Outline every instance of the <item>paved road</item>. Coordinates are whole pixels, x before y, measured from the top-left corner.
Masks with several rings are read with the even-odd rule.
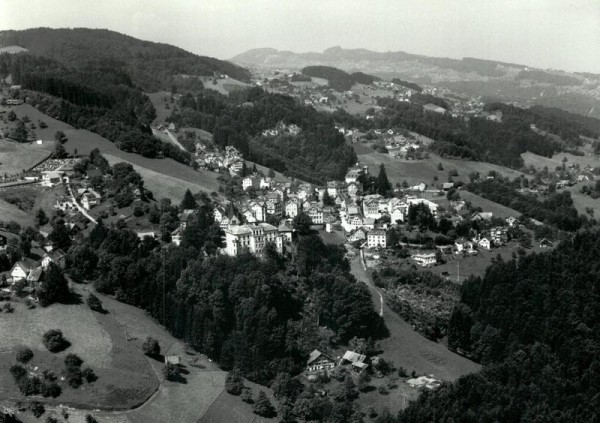
[[[382,293],[373,283],[364,268],[361,258],[358,254],[351,262],[351,271],[358,280],[364,282],[369,288],[372,294],[374,307],[384,319],[386,325],[390,333],[389,337],[379,342],[384,352],[382,356],[387,360],[392,360],[396,366],[402,366],[410,372],[414,370],[420,375],[426,374],[442,380],[454,380],[465,374],[478,371],[481,366],[467,359],[448,350],[444,344],[434,342],[429,340],[417,332],[385,303]]]
[[[75,197],[70,184],[67,184],[67,186],[73,202],[80,212],[89,220],[93,223],[97,223],[96,219],[93,218],[77,201],[76,197]]]

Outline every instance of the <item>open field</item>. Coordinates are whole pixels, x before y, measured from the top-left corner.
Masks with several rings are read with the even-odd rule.
[[[210,77],[200,77],[203,83],[205,88],[215,90],[222,94],[227,95],[232,91],[242,89],[250,86],[250,85],[232,78],[222,79],[218,78],[214,84],[214,78]]]
[[[29,169],[41,161],[50,156],[51,152],[41,146],[34,143],[18,143],[2,139],[0,142],[0,176],[6,175],[10,177],[21,173],[25,170]]]
[[[406,322],[388,307],[384,301],[383,312],[385,323],[389,330],[391,336],[379,342],[384,351],[383,358],[393,361],[396,366],[402,366],[410,373],[413,369],[420,375],[432,375],[438,379],[452,381],[463,375],[480,370],[481,366],[467,359],[448,350],[445,345],[428,340],[413,329],[410,324]],[[357,279],[366,283],[371,291],[375,309],[379,310],[380,295],[378,289],[372,285],[370,277],[361,265],[359,255],[351,261],[351,270]]]
[[[515,210],[497,203],[465,190],[460,190],[459,192],[461,199],[467,201],[471,202],[474,207],[480,206],[485,212],[492,212],[494,217],[497,217],[505,219],[511,216],[516,217],[521,216],[521,213]]]
[[[65,388],[62,395],[48,406],[46,415],[59,416],[61,407],[56,404],[74,403],[81,404],[86,400],[89,408],[106,408],[108,403],[115,408],[120,401],[133,409],[122,411],[106,411],[69,408],[70,422],[83,423],[86,414],[92,414],[102,423],[161,423],[175,421],[182,423],[195,423],[210,409],[213,403],[217,403],[216,413],[222,421],[251,421],[254,417],[249,406],[237,398],[223,393],[226,373],[201,354],[188,350],[183,343],[173,337],[140,309],[117,301],[105,296],[99,295],[108,314],[93,313],[85,304],[67,305],[54,305],[47,308],[25,309],[24,304],[17,304],[17,310],[11,315],[1,313],[0,335],[6,333],[11,336],[1,339],[2,345],[12,350],[19,344],[31,345],[35,354],[33,363],[45,366],[61,366],[64,354],[76,352],[94,369],[99,379],[91,385],[85,384],[77,390]],[[179,355],[182,362],[182,379],[178,382],[165,381],[161,373],[164,364],[159,360],[146,358],[141,351],[141,345],[147,336],[151,336],[159,341],[163,355]],[[72,344],[64,353],[51,354],[38,344],[45,326],[60,327]],[[0,351],[0,380],[12,380],[7,368],[14,362],[13,351]],[[15,385],[11,382],[6,384],[0,383],[0,405],[15,405],[6,397],[19,398]],[[84,297],[91,289],[88,285],[75,285],[76,292]],[[33,421],[29,412],[19,417],[26,423]],[[256,391],[269,389],[248,383]],[[4,324],[8,316],[14,320],[8,325]],[[71,398],[72,393],[77,393],[76,398]]]
[[[166,118],[171,114],[172,108],[174,104],[170,102],[171,93],[164,91],[159,92],[151,93],[145,93],[151,101],[156,111],[156,120],[158,121],[165,122]],[[164,99],[166,96],[169,105],[169,109],[166,108]]]
[[[19,119],[22,119],[26,115],[37,127],[34,131],[36,140],[39,139],[46,141],[41,147],[51,152],[54,147],[54,137],[56,132],[60,130],[66,133],[65,131],[72,128],[71,126],[61,121],[54,119],[38,110],[29,104],[24,104],[17,106],[0,106],[0,110],[13,110]],[[47,128],[40,128],[38,123],[40,120],[44,122],[48,125]]]
[[[465,160],[447,159],[431,153],[429,159],[417,160],[405,160],[393,158],[387,154],[372,152],[365,154],[359,154],[364,152],[364,146],[360,146],[357,152],[359,163],[369,166],[369,172],[374,175],[378,174],[381,162],[385,165],[387,176],[392,184],[401,183],[406,180],[410,186],[423,182],[432,186],[439,187],[448,180],[449,170],[456,169],[459,175],[452,179],[458,181],[469,182],[469,173],[474,172],[479,172],[481,176],[487,176],[489,171],[495,171],[512,179],[522,174],[520,172],[501,166],[483,162],[478,162]],[[438,163],[442,164],[443,170],[438,170]],[[434,176],[438,177],[437,181],[433,180]]]
[[[264,418],[252,413],[252,405],[246,403],[231,395],[224,390],[216,399],[198,422],[199,423],[245,423],[249,422],[258,423],[274,422],[279,421],[277,417],[273,418]],[[269,398],[275,407],[277,403],[273,396],[272,391],[264,386],[258,385],[245,380],[244,384],[251,388],[253,396],[256,398],[262,389]]]
[[[187,188],[193,193],[203,190],[209,193],[213,191],[218,191],[219,183],[217,179],[218,174],[206,170],[200,171],[195,171],[189,168],[192,173],[186,175],[182,175],[185,179],[174,177],[167,172],[163,173],[159,171],[152,170],[142,166],[132,163],[133,167],[144,178],[144,186],[153,192],[156,199],[165,198],[169,198],[173,201],[180,202]],[[116,163],[124,161],[122,159],[106,153],[104,156],[112,166]]]
[[[585,185],[592,185],[596,182],[583,182],[575,185],[566,189],[570,191],[572,200],[575,207],[579,214],[588,215],[586,209],[593,209],[594,213],[593,217],[600,218],[600,199],[593,199],[590,195],[585,195],[580,192],[581,188]]]
[[[506,261],[511,261],[513,252],[516,254],[519,247],[516,242],[509,242],[507,245],[487,251],[488,250],[479,250],[478,254],[463,257],[461,254],[443,255],[447,263],[428,268],[424,268],[417,266],[417,270],[429,271],[433,273],[440,274],[447,272],[452,281],[461,283],[470,276],[483,276],[487,267],[491,265],[491,260],[495,258],[499,255]],[[532,247],[527,250],[527,254],[545,252],[551,250],[547,248],[540,248],[538,242],[532,241]]]
[[[144,402],[158,388],[158,380],[147,359],[140,350],[140,346],[130,342],[126,337],[120,325],[110,313],[105,315],[93,312],[84,304],[54,305],[44,308],[27,309],[23,303],[15,303],[15,312],[11,314],[2,314],[0,327],[3,356],[0,362],[0,372],[4,380],[12,380],[8,369],[14,362],[12,350],[21,345],[28,345],[34,352],[34,358],[31,363],[32,371],[41,373],[42,370],[49,369],[60,375],[64,368],[62,362],[66,354],[75,353],[84,360],[84,365],[90,365],[98,377],[96,382],[73,389],[61,382],[63,391],[59,398],[46,401],[52,404],[72,404],[92,408],[128,408]],[[43,333],[51,329],[60,329],[72,345],[64,351],[56,354],[49,353],[41,342]],[[23,398],[14,383],[5,383],[0,389],[0,395],[5,399]]]
[[[29,214],[21,210],[16,206],[5,201],[0,199],[0,221],[6,222],[13,221],[17,222],[22,226],[33,226],[34,223],[33,214]]]
[[[586,166],[596,167],[600,166],[600,157],[592,155],[578,156],[568,153],[558,153],[550,158],[538,155],[530,152],[520,154],[527,166],[530,165],[540,169],[546,166],[551,170],[553,170],[557,167],[562,166],[562,161],[565,157],[567,159],[566,166],[573,164],[578,163],[582,168]]]

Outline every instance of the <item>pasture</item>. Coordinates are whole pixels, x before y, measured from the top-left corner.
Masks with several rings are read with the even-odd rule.
[[[513,179],[523,173],[501,166],[483,162],[443,158],[430,152],[428,158],[421,160],[406,160],[393,158],[387,154],[376,152],[365,153],[364,146],[356,147],[358,159],[361,164],[367,165],[371,174],[376,176],[379,171],[379,164],[384,163],[388,178],[392,184],[401,183],[405,181],[412,186],[422,182],[439,189],[443,183],[448,181],[449,170],[454,170],[458,171],[458,176],[453,177],[453,181],[469,182],[469,174],[473,172],[479,172],[482,177],[487,176],[489,172],[493,171]],[[437,168],[441,162],[443,170]],[[438,180],[434,182],[434,176],[437,176]]]
[[[85,384],[76,390],[64,387],[62,395],[55,400],[48,401],[46,416],[60,416],[61,404],[69,406],[69,422],[84,423],[86,414],[92,414],[102,423],[161,423],[171,421],[195,423],[207,412],[219,414],[220,421],[251,421],[254,417],[249,406],[236,397],[223,393],[226,373],[203,355],[187,348],[183,342],[174,338],[142,310],[98,294],[108,314],[93,313],[85,304],[58,305],[30,310],[18,303],[13,314],[0,313],[0,335],[8,335],[0,340],[0,379],[11,383],[0,384],[0,404],[14,405],[13,401],[20,396],[7,369],[14,363],[14,349],[20,345],[29,345],[35,351],[32,363],[40,369],[51,367],[60,368],[65,354],[73,352],[85,360],[84,365],[90,365],[99,377],[93,384]],[[141,345],[148,335],[159,341],[162,355],[177,355],[181,358],[182,379],[177,382],[165,381],[162,375],[163,362],[143,356]],[[72,344],[66,351],[56,354],[48,353],[40,342],[42,333],[48,328],[60,328]],[[73,286],[78,295],[85,297],[92,289],[86,285]],[[26,423],[32,421],[29,412],[19,417]],[[256,391],[266,388],[248,383]],[[211,418],[202,421],[216,421]]]
[[[2,139],[0,142],[0,177],[6,176],[10,177],[21,173],[25,170],[29,169],[50,156],[51,152],[46,149],[46,146],[33,143],[18,143]]]
[[[33,226],[34,222],[34,218],[33,214],[29,214],[22,210],[21,210],[16,206],[5,201],[0,198],[0,221],[4,222],[8,222],[13,221],[19,224],[23,227],[29,226]]]
[[[212,77],[200,77],[205,88],[214,90],[224,95],[229,95],[230,92],[237,90],[246,88],[250,86],[249,84],[242,82],[232,78],[222,79],[216,79]]]
[[[465,190],[460,190],[459,193],[462,200],[469,201],[473,206],[477,207],[481,207],[483,211],[488,212],[492,212],[494,217],[505,219],[511,216],[515,217],[519,217],[521,213],[515,210],[487,199],[475,194]]]
[[[23,303],[15,303],[15,312],[10,314],[3,313],[0,319],[0,346],[3,351],[3,358],[0,362],[0,373],[3,379],[12,383],[2,384],[0,394],[4,399],[21,397],[7,369],[14,363],[14,349],[21,345],[29,346],[34,352],[34,357],[31,363],[31,371],[35,373],[48,369],[59,375],[64,371],[63,359],[66,354],[75,353],[84,360],[84,366],[90,366],[99,378],[96,382],[74,389],[61,382],[63,391],[59,398],[46,400],[51,404],[68,404],[89,408],[127,409],[143,402],[158,388],[158,381],[147,359],[142,353],[139,346],[127,339],[121,326],[110,313],[105,315],[93,312],[84,304],[56,304],[46,308],[27,309]],[[49,353],[41,342],[43,334],[49,329],[60,329],[71,344],[65,351],[54,354]]]

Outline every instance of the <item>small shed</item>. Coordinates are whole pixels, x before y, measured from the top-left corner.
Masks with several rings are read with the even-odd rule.
[[[177,366],[179,366],[181,362],[180,357],[176,355],[168,355],[170,356],[165,356],[164,361],[165,359],[165,364],[169,364]]]

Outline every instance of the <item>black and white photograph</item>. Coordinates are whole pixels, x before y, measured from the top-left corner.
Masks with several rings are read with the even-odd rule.
[[[101,0],[0,0],[0,423],[600,423],[600,0]]]

